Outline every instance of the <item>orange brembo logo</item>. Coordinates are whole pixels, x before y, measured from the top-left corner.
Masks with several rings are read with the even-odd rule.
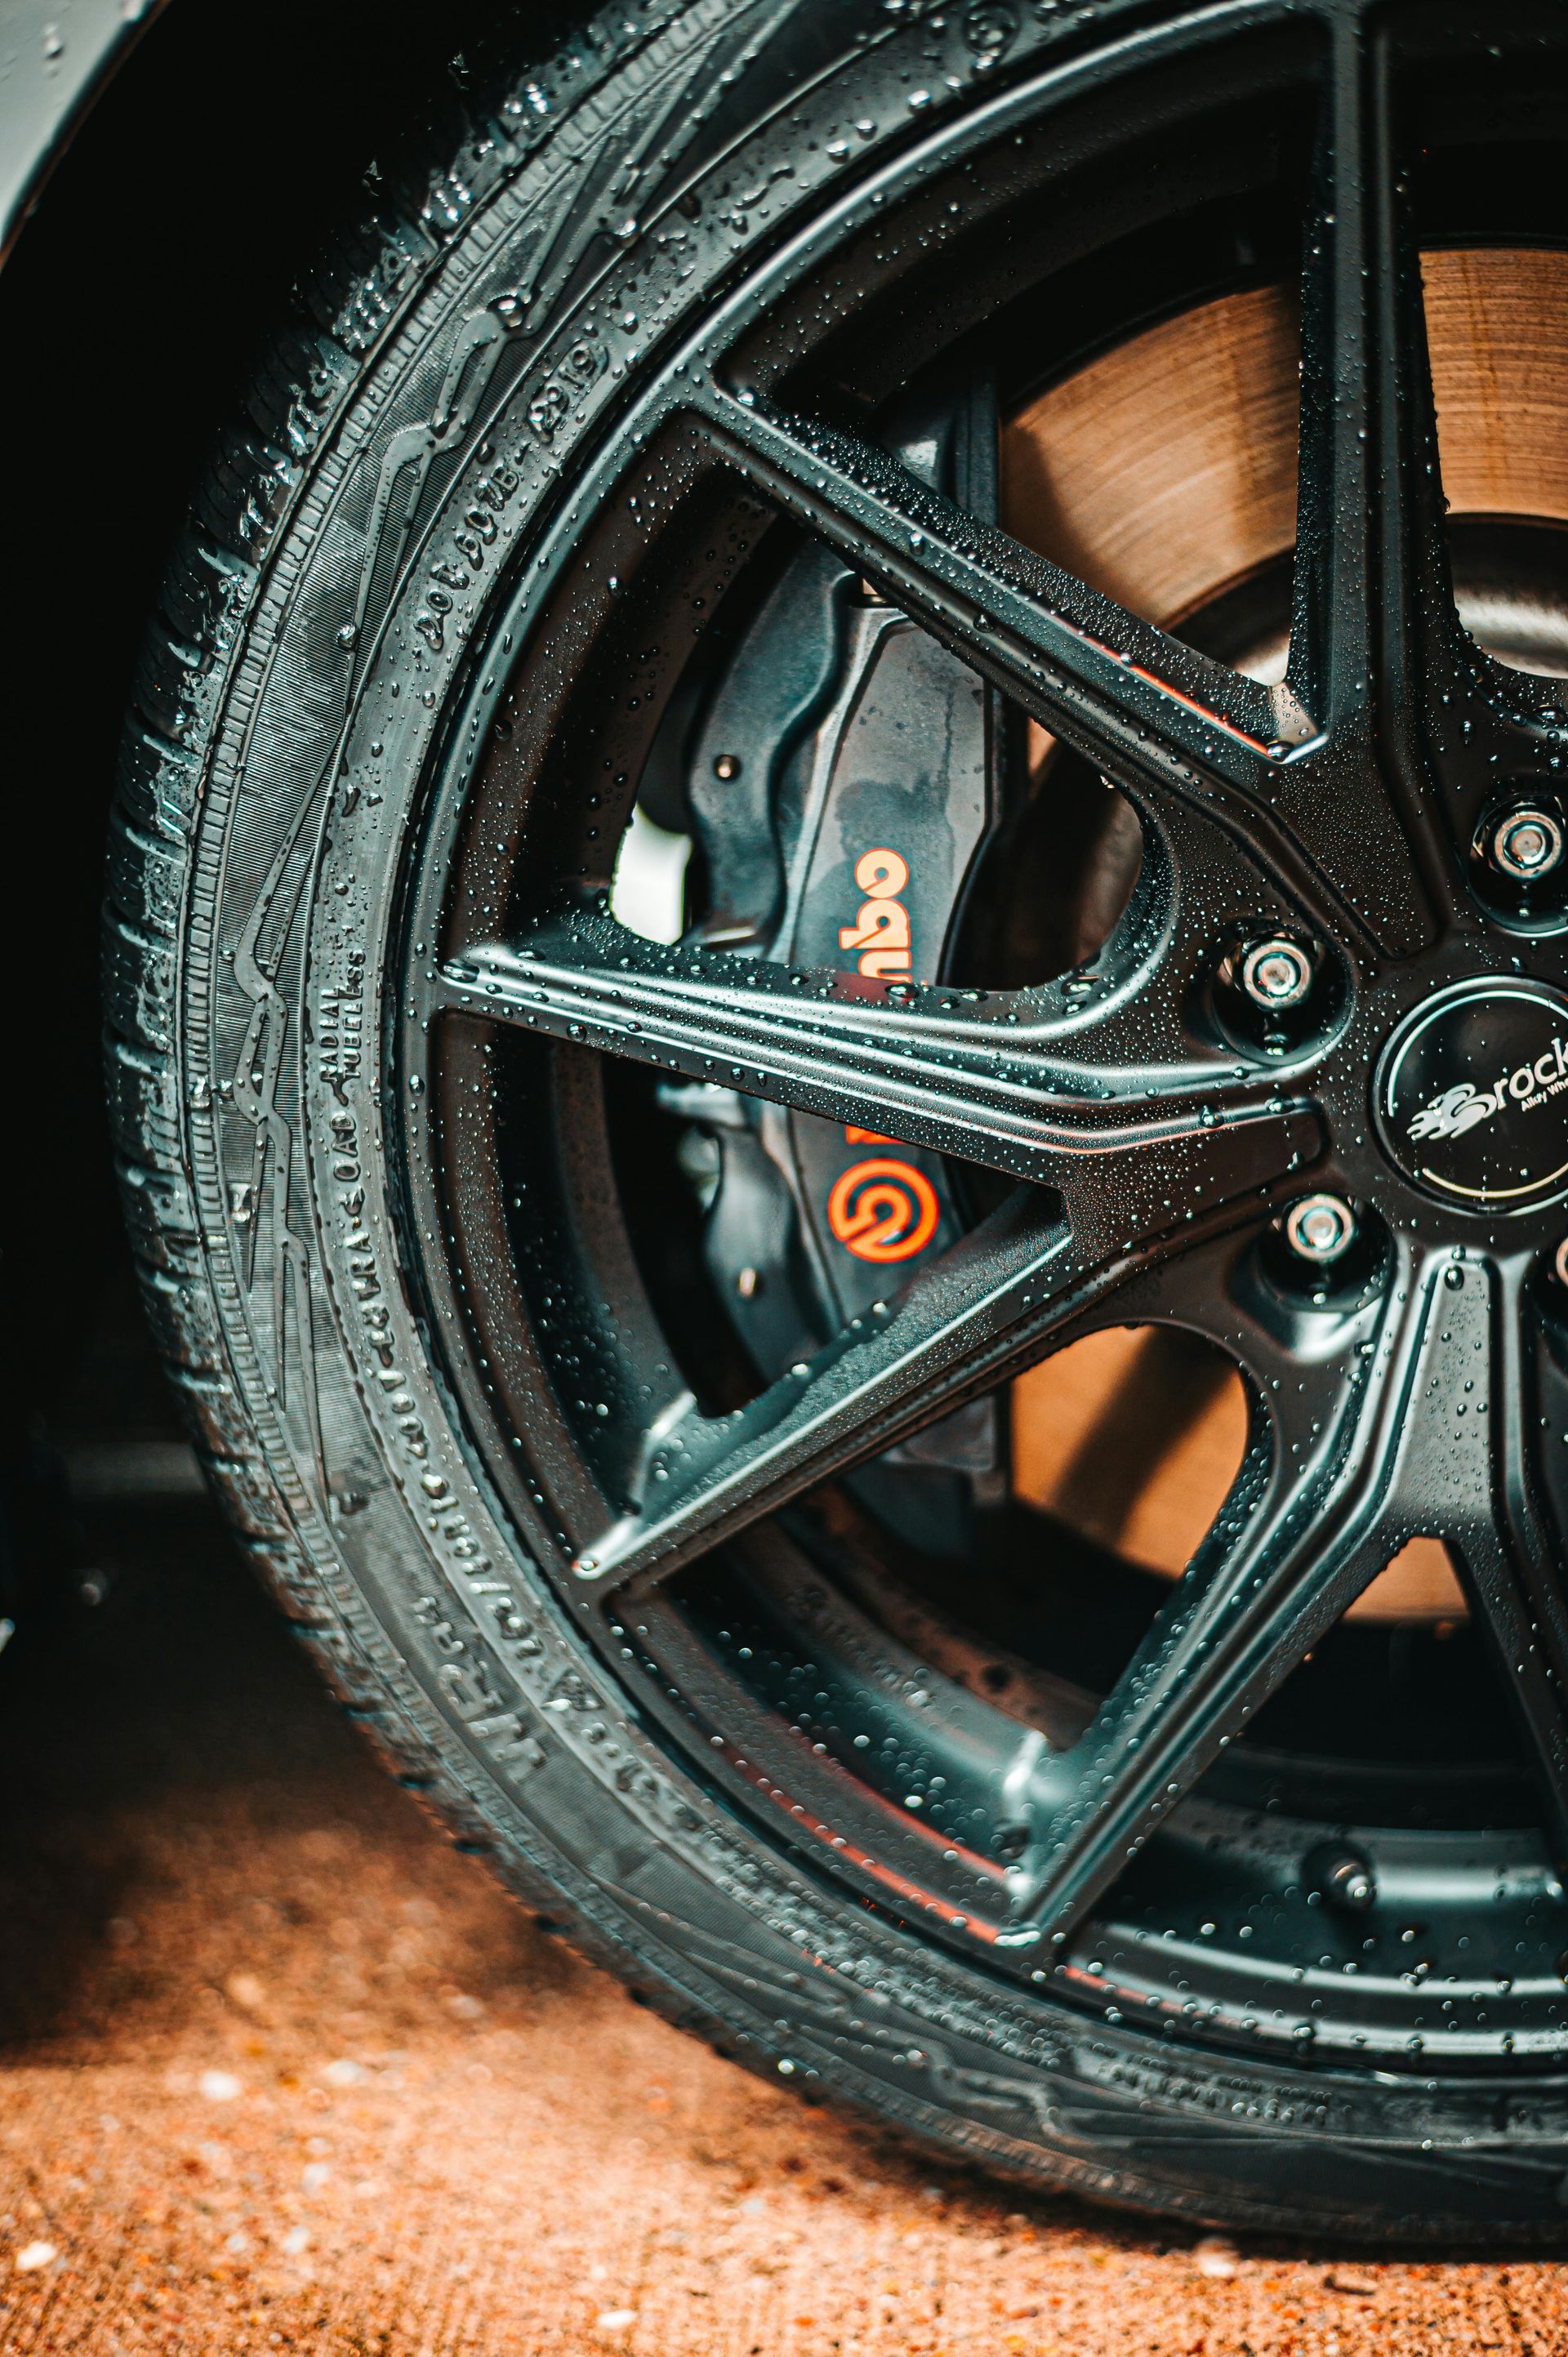
[[[880,846],[865,852],[857,862],[854,872],[855,882],[865,897],[854,926],[841,927],[839,938],[843,950],[859,950],[858,971],[871,977],[909,974],[911,967],[909,912],[898,898],[910,878],[908,863],[895,851]]]
[[[827,1214],[832,1233],[854,1255],[871,1263],[893,1263],[913,1256],[931,1239],[940,1219],[940,1206],[930,1181],[915,1167],[901,1160],[878,1158],[859,1162],[840,1175],[828,1199]],[[855,865],[854,878],[865,898],[854,924],[840,929],[841,948],[859,952],[858,972],[877,978],[911,972],[909,913],[899,898],[909,879],[908,864],[896,850],[877,846],[864,853]],[[852,1125],[845,1129],[846,1142],[889,1146],[898,1141]]]
[[[922,1172],[902,1160],[876,1158],[856,1163],[839,1177],[828,1199],[827,1216],[833,1235],[855,1256],[872,1263],[898,1262],[922,1250],[936,1230],[940,1211],[933,1187]]]

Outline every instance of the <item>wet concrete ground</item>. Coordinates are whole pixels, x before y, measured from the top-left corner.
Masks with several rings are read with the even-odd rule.
[[[1437,2352],[1568,2352],[1568,2278],[1556,2264],[1375,2263],[1356,2252],[1198,2242],[945,2170],[746,2075],[650,2016],[528,1920],[378,1769],[198,1504],[120,1527],[121,1576],[102,1605],[0,1661],[0,2352],[321,2352],[335,2357],[926,2357],[941,2351],[1077,2357],[1434,2357]]]

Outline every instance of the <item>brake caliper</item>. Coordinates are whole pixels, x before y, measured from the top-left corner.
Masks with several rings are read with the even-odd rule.
[[[836,967],[890,985],[946,978],[967,886],[996,817],[998,753],[993,696],[974,674],[825,550],[808,544],[792,557],[741,640],[689,741],[689,809],[706,869],[709,909],[698,938],[800,967]],[[718,1089],[665,1091],[718,1142],[719,1173],[705,1230],[708,1263],[742,1340],[762,1373],[774,1376],[906,1280],[957,1238],[964,1214],[944,1157],[880,1133],[873,1114],[847,1126]],[[905,411],[889,438],[905,465],[973,511],[994,515],[996,428],[990,393],[967,391]],[[945,1419],[891,1457],[984,1477],[997,1466],[995,1415],[984,1402]]]

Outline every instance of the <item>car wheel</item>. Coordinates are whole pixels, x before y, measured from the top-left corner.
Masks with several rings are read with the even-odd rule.
[[[472,100],[471,138],[315,280],[200,494],[150,639],[126,748],[108,911],[109,1089],[148,1308],[221,1498],[298,1629],[392,1763],[518,1890],[670,2014],[756,2068],[1023,2178],[1203,2219],[1403,2238],[1554,2233],[1564,2201],[1568,1617],[1561,1585],[1568,1430],[1568,279],[1561,222],[1568,37],[1553,8],[674,0],[616,10]]]

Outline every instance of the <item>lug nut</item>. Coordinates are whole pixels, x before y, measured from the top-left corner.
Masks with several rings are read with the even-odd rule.
[[[1542,808],[1517,806],[1498,816],[1491,830],[1489,856],[1493,865],[1505,875],[1522,882],[1533,881],[1552,872],[1562,862],[1564,847],[1563,829],[1559,818]]]
[[[1341,1256],[1356,1237],[1356,1220],[1350,1206],[1341,1198],[1322,1192],[1301,1200],[1289,1211],[1284,1222],[1285,1239],[1296,1255],[1317,1265],[1328,1265]]]
[[[1244,953],[1240,969],[1241,987],[1255,1003],[1269,1010],[1282,1010],[1301,1003],[1311,988],[1314,973],[1312,959],[1296,942],[1276,936],[1251,945]]]

